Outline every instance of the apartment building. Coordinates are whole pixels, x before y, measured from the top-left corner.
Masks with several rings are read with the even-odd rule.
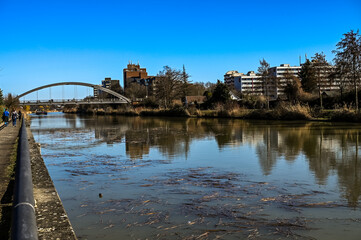
[[[126,68],[123,69],[123,77],[124,89],[125,89],[130,86],[130,84],[134,82],[138,82],[139,83],[142,79],[146,79],[150,77],[147,72],[146,68],[141,68],[139,64],[134,64],[130,62],[129,63]]]
[[[224,76],[224,80],[225,84],[229,87],[234,87],[235,85],[235,80],[234,82],[235,77],[238,77],[243,75],[243,73],[239,73],[238,71],[232,70],[230,71],[228,71]]]
[[[255,95],[267,95],[272,100],[276,100],[279,96],[284,94],[284,89],[287,83],[287,79],[285,78],[285,74],[290,74],[297,77],[301,68],[300,66],[291,66],[288,64],[282,64],[279,66],[270,68],[270,73],[276,78],[268,80],[267,84],[261,80],[261,76],[257,75],[254,71],[250,71],[246,74],[240,73],[234,70],[229,71],[224,75],[224,79],[225,83],[229,86],[234,86],[236,90],[242,92],[242,94]]]
[[[268,95],[271,100],[274,100],[283,95],[288,79],[287,75],[290,75],[299,78],[299,74],[301,70],[302,66],[290,66],[290,64],[280,64],[280,66],[272,67],[269,69],[270,73],[274,78],[272,79],[266,84],[261,80],[261,76],[257,75],[254,71],[250,71],[246,74],[240,73],[234,70],[227,72],[224,76],[224,82],[229,86],[233,87],[244,94],[255,95]],[[326,93],[333,92],[339,90],[340,79],[332,79],[330,75],[335,67],[331,65],[321,66],[314,66],[316,78],[318,79],[317,86],[320,85],[321,91]],[[315,62],[311,62],[311,64],[316,64]]]
[[[263,85],[259,75],[256,75],[254,71],[250,71],[246,74],[241,73],[239,76],[235,76],[233,80],[234,82],[234,86],[236,90],[242,92],[242,94],[255,95],[263,95]]]
[[[271,67],[269,70],[271,74],[275,77],[276,77],[276,87],[277,89],[276,96],[284,95],[284,90],[288,80],[288,79],[284,76],[288,74],[293,76],[299,78],[299,73],[301,70],[301,66],[290,66],[290,64],[280,64],[280,66],[275,67]]]
[[[249,71],[247,74],[239,73],[235,76],[232,78],[234,88],[238,91],[239,91],[243,94],[248,95],[261,95],[268,96],[271,100],[275,100],[277,97],[277,90],[276,86],[277,86],[274,81],[270,81],[266,85],[261,78],[261,76],[256,74],[254,71]]]
[[[117,80],[113,80],[110,78],[104,78],[106,79],[102,80],[101,84],[98,86],[104,87],[102,88],[112,89],[112,87],[117,86],[119,86],[120,88],[119,82],[121,81]],[[93,91],[94,91],[93,93],[95,98],[99,98],[100,94],[102,93],[102,91],[94,88]]]
[[[340,88],[340,79],[331,77],[331,73],[335,70],[335,66],[331,65],[327,65],[319,66],[315,65],[317,66],[314,66],[316,78],[317,80],[317,87],[320,87],[321,92],[325,92],[326,93],[338,91]],[[311,61],[311,64],[317,64],[313,61]]]

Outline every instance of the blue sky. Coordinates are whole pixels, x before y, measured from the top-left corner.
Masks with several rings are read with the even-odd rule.
[[[187,0],[163,1],[141,0],[135,1],[85,0],[60,0],[46,1],[0,0],[0,87],[6,93],[19,94],[33,88],[46,84],[64,81],[82,81],[97,84],[105,77],[122,80],[122,69],[127,66],[128,61],[139,62],[142,67],[146,67],[150,75],[155,75],[166,65],[180,70],[184,64],[193,81],[214,82],[218,79],[223,80],[224,73],[229,70],[244,72],[257,69],[260,59],[265,58],[273,67],[282,63],[298,65],[300,55],[304,61],[305,53],[309,58],[316,52],[324,52],[328,60],[333,60],[332,51],[342,35],[352,29],[357,30],[361,25],[361,1],[357,0],[331,1],[260,1],[211,0],[205,1]],[[89,93],[90,89],[67,87],[66,94],[82,96]],[[62,87],[51,89],[53,98],[62,98]],[[50,95],[49,90],[43,90],[40,95],[47,99]]]

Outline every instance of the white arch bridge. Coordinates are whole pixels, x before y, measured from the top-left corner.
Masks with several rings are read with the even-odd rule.
[[[55,99],[46,100],[20,101],[20,105],[51,105],[82,104],[130,104],[131,100],[118,93],[106,88],[96,85],[88,83],[80,82],[59,82],[38,87],[30,90],[17,96],[16,99],[19,99],[31,93],[47,88],[51,88],[51,87],[68,85],[81,86],[89,87],[95,89],[108,93],[116,98],[110,99],[79,99],[63,100],[65,99],[59,100],[53,100]]]

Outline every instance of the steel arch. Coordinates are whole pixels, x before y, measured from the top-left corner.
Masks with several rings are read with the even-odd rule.
[[[74,85],[90,87],[106,92],[122,100],[126,103],[131,103],[131,100],[130,100],[122,95],[111,90],[97,85],[81,82],[61,82],[59,83],[55,83],[46,85],[32,89],[26,92],[21,94],[16,97],[18,99],[31,93],[45,88],[48,88],[56,86],[69,85]]]

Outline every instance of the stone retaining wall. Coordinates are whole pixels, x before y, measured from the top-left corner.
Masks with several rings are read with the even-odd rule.
[[[32,173],[34,189],[34,197],[36,204],[36,215],[39,239],[48,239],[60,240],[67,239],[77,239],[77,238],[73,229],[57,192],[40,153],[40,146],[36,143],[32,134],[28,127],[27,130],[29,141],[30,154],[32,169]]]

